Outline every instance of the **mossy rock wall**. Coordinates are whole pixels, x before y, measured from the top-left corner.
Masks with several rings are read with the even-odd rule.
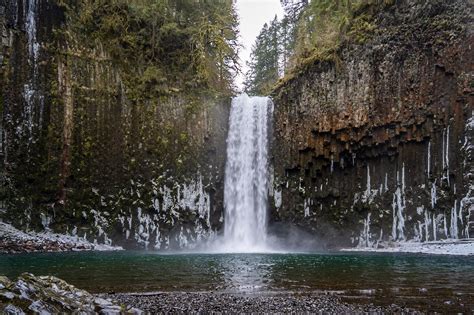
[[[332,59],[314,60],[301,72],[279,86],[274,93],[274,123],[273,155],[275,178],[272,217],[273,221],[299,225],[319,236],[329,246],[376,246],[383,242],[416,241],[432,241],[449,238],[465,238],[474,236],[473,133],[474,88],[473,57],[473,1],[421,1],[398,1],[374,13],[371,23],[375,26],[371,37],[360,43],[343,43]]]
[[[2,219],[24,229],[51,229],[58,232],[78,234],[89,239],[132,247],[141,246],[161,248],[192,246],[193,240],[207,237],[221,226],[225,146],[230,98],[228,93],[219,93],[205,85],[190,81],[194,75],[177,74],[173,66],[164,74],[163,66],[132,52],[123,44],[111,44],[114,38],[102,40],[91,40],[92,35],[82,28],[80,18],[87,6],[69,7],[58,1],[35,0],[33,10],[29,1],[0,1],[1,60],[2,148]]]

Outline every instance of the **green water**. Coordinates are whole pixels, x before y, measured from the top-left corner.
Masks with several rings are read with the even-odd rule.
[[[186,291],[215,291],[258,294],[266,294],[270,292],[291,292],[328,290],[336,291],[348,297],[373,299],[389,303],[403,299],[421,304],[432,303],[435,299],[440,303],[453,303],[457,301],[472,306],[474,302],[474,257],[435,256],[431,255],[339,253],[333,254],[198,254],[164,255],[148,252],[122,251],[124,252],[93,252],[51,253],[0,255],[0,274],[13,278],[25,271],[40,275],[55,275],[81,288],[94,292]]]

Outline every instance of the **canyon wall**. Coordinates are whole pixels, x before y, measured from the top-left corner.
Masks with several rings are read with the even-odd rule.
[[[274,135],[272,141],[274,181],[272,221],[295,224],[319,236],[326,246],[347,246],[374,247],[397,241],[432,241],[450,238],[455,239],[474,237],[473,129],[474,125],[474,52],[473,1],[413,1],[401,0],[382,7],[367,8],[374,30],[361,44],[343,43],[333,58],[314,62],[293,78],[280,85],[274,92]]]
[[[165,79],[173,71],[184,73],[188,70],[170,70],[165,74],[158,68],[140,58],[143,50],[133,52],[128,45],[138,41],[140,33],[112,34],[104,41],[96,40],[87,27],[87,22],[118,28],[127,14],[126,7],[102,5],[104,12],[86,12],[87,6],[70,7],[61,1],[31,0],[1,0],[0,5],[0,30],[1,142],[2,167],[1,172],[0,218],[22,229],[46,230],[74,235],[102,243],[122,245],[126,247],[171,248],[190,246],[197,240],[208,237],[222,224],[223,180],[225,157],[225,144],[230,98],[209,89],[195,88],[190,81],[176,83]],[[171,38],[168,40],[183,44],[184,38]],[[92,14],[99,15],[89,20],[85,20]],[[116,15],[120,24],[113,25]],[[104,11],[113,7],[111,13]]]

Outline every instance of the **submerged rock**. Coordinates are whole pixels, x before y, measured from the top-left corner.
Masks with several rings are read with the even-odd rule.
[[[35,276],[29,273],[23,273],[15,282],[10,280],[6,277],[0,275],[0,312],[8,314],[22,314],[34,312],[42,314],[66,312],[113,314],[123,313],[134,314],[140,314],[141,310],[122,304],[118,304],[117,302],[107,298],[99,298],[94,296],[88,292],[77,288],[60,279],[53,276]]]

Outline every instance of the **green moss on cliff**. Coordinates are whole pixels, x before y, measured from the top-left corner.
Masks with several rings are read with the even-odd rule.
[[[190,93],[205,90],[222,93],[232,92],[232,80],[237,66],[236,43],[237,35],[237,21],[231,0],[213,3],[190,1],[169,2],[116,0],[102,2],[86,1],[73,5],[61,3],[66,13],[68,29],[63,32],[64,36],[74,35],[87,49],[95,50],[99,58],[107,58],[124,70],[122,78],[130,89],[126,91],[131,98],[152,98],[158,96],[176,94],[185,89]]]
[[[23,88],[34,73],[26,48],[27,38],[24,32],[12,32],[16,49],[9,49],[13,57],[2,69],[2,101],[12,114],[5,127],[12,136],[8,138],[9,160],[4,166],[8,173],[3,181],[8,211],[5,217],[18,226],[41,227],[40,215],[54,216],[52,228],[63,231],[69,225],[94,233],[97,218],[91,212],[97,210],[105,217],[111,233],[115,231],[113,225],[118,215],[135,213],[137,208],[156,213],[150,200],[162,198],[156,187],[195,179],[199,173],[210,186],[210,170],[200,166],[210,152],[216,156],[214,137],[221,130],[213,127],[213,116],[233,92],[232,79],[236,69],[236,18],[232,1],[211,2],[188,0],[181,1],[117,0],[73,2],[58,0],[50,3],[48,10],[38,10],[37,25],[42,25],[37,37],[41,44],[37,65],[36,88],[44,101],[44,105],[34,104],[35,115],[41,111],[43,122],[34,124],[32,141],[26,133],[15,136],[15,131],[25,127],[27,120]],[[174,222],[176,213],[166,213],[168,222]]]
[[[317,63],[329,62],[338,65],[341,61],[339,54],[341,47],[352,44],[361,45],[367,42],[375,33],[377,29],[377,24],[375,20],[376,13],[389,8],[395,3],[393,0],[373,1],[361,0],[352,0],[343,2],[312,1],[302,13],[296,26],[296,31],[295,46],[289,68],[286,71],[285,76],[280,79],[274,88],[274,90],[278,89],[288,81],[306,71],[313,65]]]

